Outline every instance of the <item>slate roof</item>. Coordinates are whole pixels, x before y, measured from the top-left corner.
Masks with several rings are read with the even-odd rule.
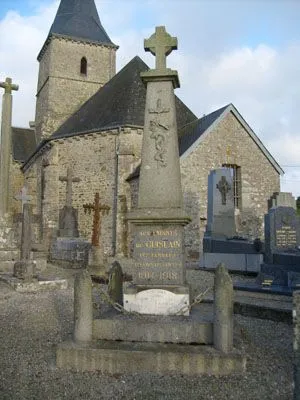
[[[53,134],[51,138],[56,138],[69,136],[73,136],[77,134],[100,130],[109,129],[120,126],[129,125],[144,126],[144,118],[146,95],[146,88],[140,77],[140,72],[150,69],[137,55],[92,97],[76,112]],[[177,126],[181,127],[198,118],[176,97]]]
[[[227,105],[209,114],[205,115],[201,118],[186,125],[181,129],[180,129],[178,133],[179,139],[179,152],[181,156],[201,135],[217,120],[226,109],[230,105]]]
[[[50,30],[46,41],[37,59],[39,59],[48,41],[51,36],[60,36],[78,39],[83,41],[94,42],[111,46],[116,47],[107,34],[101,23],[94,0],[61,0],[56,16]]]
[[[15,161],[22,162],[26,161],[29,157],[36,149],[36,142],[35,133],[33,129],[20,128],[12,127],[12,147],[13,157]]]

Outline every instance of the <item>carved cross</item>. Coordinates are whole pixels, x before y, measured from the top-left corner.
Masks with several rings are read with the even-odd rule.
[[[23,211],[24,205],[28,203],[28,202],[32,200],[32,196],[27,194],[27,187],[25,186],[23,186],[19,194],[14,197],[16,201],[17,200],[18,200],[22,202],[22,213]]]
[[[217,188],[220,192],[222,197],[222,204],[225,205],[226,205],[226,196],[229,191],[231,188],[230,184],[227,181],[225,176],[222,176],[220,180],[216,186]]]
[[[164,26],[156,27],[155,33],[148,39],[144,39],[144,47],[145,51],[150,51],[156,58],[156,70],[166,70],[166,58],[172,51],[177,49],[177,38],[172,36],[167,33]]]
[[[110,207],[106,205],[101,204],[100,201],[100,197],[98,192],[97,192],[94,199],[94,203],[92,205],[91,203],[83,205],[83,206],[85,213],[89,212],[90,215],[92,211],[94,212],[93,221],[92,243],[93,246],[99,246],[99,242],[101,231],[101,215],[108,214]]]
[[[73,172],[71,168],[68,168],[67,171],[67,176],[60,176],[59,179],[60,181],[65,182],[67,183],[66,188],[66,206],[71,207],[72,207],[72,183],[75,182],[80,182],[80,178],[73,177]]]
[[[11,94],[13,90],[18,91],[19,87],[18,85],[12,83],[12,79],[7,77],[5,82],[0,82],[0,87],[5,89],[5,94]]]

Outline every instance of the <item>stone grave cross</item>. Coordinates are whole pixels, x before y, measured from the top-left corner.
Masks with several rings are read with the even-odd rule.
[[[12,90],[18,91],[19,86],[12,83],[12,78],[6,78],[6,82],[0,82],[0,88],[3,88],[5,91],[3,95],[2,108],[1,135],[0,162],[0,215],[2,216],[8,212],[9,196],[10,174],[11,141],[12,108]]]
[[[18,85],[12,83],[12,79],[7,77],[5,82],[0,82],[0,87],[5,89],[5,94],[12,94],[12,92],[13,90],[18,91],[19,87]]]
[[[22,213],[24,209],[24,205],[31,201],[32,200],[32,196],[27,194],[27,187],[25,186],[23,186],[19,194],[14,197],[16,201],[17,200],[20,200],[22,204]]]
[[[230,191],[231,187],[229,183],[227,181],[225,176],[222,176],[220,180],[216,186],[219,191],[220,191],[222,198],[222,204],[225,205],[226,205],[226,196],[229,191]]]
[[[92,205],[91,203],[83,205],[84,211],[89,213],[89,215],[92,211],[94,212],[93,221],[92,245],[93,246],[98,247],[99,245],[99,240],[101,232],[101,213],[102,211],[102,215],[107,214],[109,213],[110,207],[106,205],[101,204],[100,201],[100,197],[98,192],[96,192],[94,200],[94,202]]]
[[[156,28],[155,32],[149,39],[145,39],[144,43],[144,47],[146,51],[150,51],[156,58],[156,70],[166,70],[166,58],[172,51],[177,49],[177,38],[172,36],[167,33],[164,26],[160,26]]]
[[[60,181],[68,183],[66,185],[66,206],[68,207],[72,207],[72,183],[75,182],[80,182],[80,178],[74,177],[73,176],[73,172],[71,168],[68,168],[67,171],[67,176],[60,176],[59,179]]]

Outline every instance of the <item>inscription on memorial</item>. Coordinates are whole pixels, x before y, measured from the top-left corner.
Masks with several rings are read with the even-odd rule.
[[[276,232],[276,247],[282,248],[285,247],[294,247],[297,245],[297,241],[296,230],[289,226],[282,226],[281,229],[277,229]]]
[[[136,277],[137,283],[166,284],[176,284],[181,282],[183,274],[182,273],[183,254],[182,247],[182,230],[177,228],[178,229],[145,229],[137,231],[134,247],[134,262],[136,269]]]

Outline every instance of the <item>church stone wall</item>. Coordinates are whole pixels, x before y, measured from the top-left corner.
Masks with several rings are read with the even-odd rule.
[[[41,172],[44,176],[41,194],[43,201],[42,213],[45,237],[55,236],[58,228],[58,220],[59,210],[65,205],[66,193],[66,183],[59,180],[59,176],[66,176],[68,166],[72,168],[74,177],[78,177],[81,181],[73,183],[73,207],[78,208],[79,229],[81,237],[91,240],[93,215],[85,214],[83,205],[94,202],[95,193],[100,192],[100,202],[111,207],[108,215],[102,216],[102,234],[105,252],[109,255],[120,253],[126,254],[127,248],[127,233],[128,227],[125,218],[130,200],[130,189],[125,180],[132,171],[132,166],[138,162],[141,150],[142,129],[123,128],[125,129],[89,134],[52,141],[52,148],[39,159],[34,165],[41,165]],[[37,187],[42,185],[39,177]],[[113,232],[116,225],[116,234]]]
[[[10,180],[10,189],[9,187],[10,192],[9,197],[11,200],[9,206],[9,211],[13,213],[13,214],[20,213],[21,211],[21,202],[14,199],[15,196],[19,194],[24,184],[24,177],[21,170],[20,169],[21,164],[20,163],[13,160],[11,160],[10,171],[10,176],[14,178]]]
[[[36,129],[38,138],[44,138],[48,137],[70,116],[103,85],[115,75],[115,55],[116,49],[111,47],[96,44],[86,43],[68,39],[52,37],[40,61],[39,79],[38,86],[36,112]],[[80,70],[81,60],[84,56],[87,60],[87,75],[81,74]]]
[[[181,158],[181,169],[185,208],[193,219],[191,224],[186,229],[186,237],[187,253],[191,256],[197,257],[197,253],[202,251],[202,240],[206,225],[207,209],[207,181],[209,173],[212,169],[218,168],[225,164],[235,164],[241,167],[242,197],[241,220],[246,219],[248,224],[253,220],[260,222],[259,235],[263,238],[263,218],[267,210],[267,201],[274,192],[280,190],[280,176],[240,123],[231,112],[211,131],[191,153]]]

